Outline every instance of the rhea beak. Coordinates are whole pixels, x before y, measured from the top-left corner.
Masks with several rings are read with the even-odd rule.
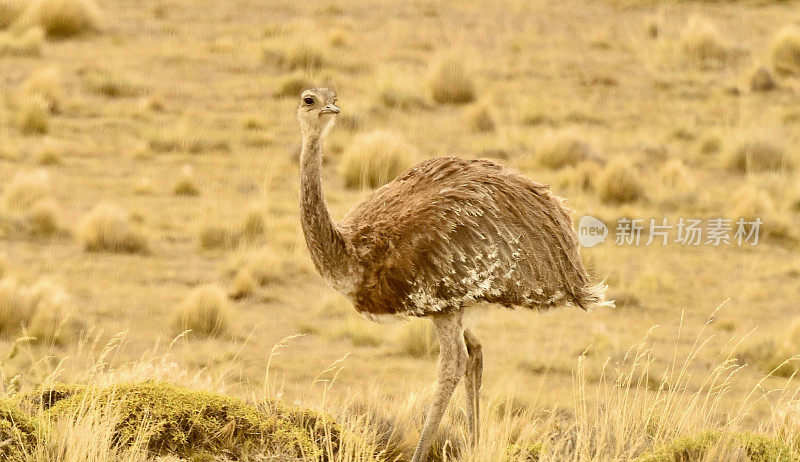
[[[333,104],[327,104],[320,112],[320,114],[338,114],[341,112],[339,108]]]

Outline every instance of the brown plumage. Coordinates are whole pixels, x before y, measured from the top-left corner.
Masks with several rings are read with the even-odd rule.
[[[351,296],[357,310],[370,314],[397,314],[423,316],[450,311],[479,302],[496,303],[507,307],[548,308],[562,304],[573,304],[584,308],[602,301],[596,287],[591,284],[578,254],[578,245],[567,210],[559,198],[551,194],[548,187],[534,182],[522,175],[488,160],[466,160],[454,157],[443,157],[423,162],[372,193],[352,209],[340,224],[340,231],[356,264],[363,269],[362,279]]]
[[[301,222],[312,260],[320,273],[333,288],[349,297],[356,309],[372,319],[386,314],[429,317],[436,327],[440,345],[437,387],[412,462],[418,462],[426,457],[436,429],[459,378],[464,374],[467,387],[467,420],[473,445],[477,440],[482,361],[480,342],[462,322],[463,308],[481,302],[543,310],[560,305],[576,305],[585,309],[592,305],[612,305],[604,300],[604,285],[592,284],[579,256],[577,239],[572,227],[569,211],[547,186],[533,182],[521,174],[490,161],[445,157],[424,161],[366,197],[338,224],[332,221],[321,190],[321,142],[339,112],[334,91],[313,88],[302,93],[298,113],[304,142],[301,154]]]

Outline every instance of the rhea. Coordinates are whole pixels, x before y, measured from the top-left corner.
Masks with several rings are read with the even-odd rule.
[[[365,197],[338,223],[333,222],[323,195],[321,180],[322,142],[341,110],[336,106],[336,92],[322,87],[303,91],[297,112],[302,134],[301,169],[301,220],[306,243],[316,269],[332,288],[345,295],[360,313],[375,320],[385,316],[426,317],[434,323],[440,347],[434,391],[412,462],[425,461],[446,407],[461,377],[465,377],[467,426],[470,443],[475,446],[479,435],[479,401],[483,364],[481,343],[462,320],[465,310],[481,303],[541,310],[561,306],[587,307],[612,304],[604,299],[605,285],[592,283],[580,259],[577,238],[563,200],[550,192],[549,188],[492,161],[444,157],[425,160]]]

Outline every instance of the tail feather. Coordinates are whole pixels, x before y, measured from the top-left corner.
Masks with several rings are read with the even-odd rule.
[[[592,286],[587,286],[583,291],[583,296],[580,302],[581,307],[589,311],[595,308],[615,308],[615,300],[606,300],[606,294],[608,287],[604,280]]]

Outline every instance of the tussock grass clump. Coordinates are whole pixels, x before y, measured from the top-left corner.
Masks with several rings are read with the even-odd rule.
[[[54,198],[45,198],[34,203],[29,212],[27,217],[27,221],[30,227],[30,231],[34,234],[39,235],[54,235],[60,233],[63,229],[61,213],[61,208]]]
[[[234,262],[233,267],[239,270],[246,269],[252,276],[259,286],[266,286],[283,282],[301,274],[301,269],[295,263],[291,255],[268,246],[248,250]]]
[[[155,185],[152,179],[148,177],[142,177],[136,184],[133,189],[134,194],[139,195],[149,195],[155,193]]]
[[[6,32],[0,33],[0,56],[41,56],[44,44],[44,31],[39,27],[31,27],[17,31],[14,30]]]
[[[543,139],[536,152],[535,157],[536,162],[544,168],[553,169],[559,169],[568,166],[574,166],[586,160],[601,161],[601,157],[592,145],[582,139],[577,132],[571,130],[567,130],[551,134]]]
[[[340,428],[331,418],[312,411],[288,406],[272,399],[258,406],[235,398],[204,391],[187,390],[158,380],[139,383],[131,383],[73,393],[55,403],[46,413],[55,421],[88,417],[90,413],[101,415],[109,414],[119,416],[113,428],[113,440],[124,446],[145,441],[147,456],[178,457],[184,460],[213,460],[215,455],[224,454],[236,460],[258,460],[262,457],[297,460],[323,460],[326,450],[339,451]]]
[[[659,172],[659,176],[662,184],[669,188],[682,191],[693,190],[695,186],[695,183],[691,173],[684,163],[684,162],[678,159],[672,159],[663,165]]]
[[[462,58],[454,55],[447,55],[440,57],[434,61],[430,69],[430,74],[427,82],[433,101],[440,104],[462,104],[472,102],[476,96],[476,91],[474,83],[465,63]]]
[[[36,202],[45,198],[51,193],[50,176],[45,170],[40,169],[32,172],[19,172],[12,179],[3,189],[0,198],[0,207],[7,213],[23,213],[29,210]]]
[[[400,354],[406,355],[417,358],[433,357],[438,354],[439,348],[437,335],[432,323],[426,320],[416,319],[407,322],[403,324],[397,334],[396,341],[397,347]]]
[[[746,347],[742,353],[742,360],[758,365],[765,371],[780,377],[789,377],[800,372],[800,360],[787,361],[798,354],[797,347],[800,343],[800,318],[796,318],[789,323],[788,329],[756,342]]]
[[[5,460],[14,460],[9,458],[26,452],[36,445],[40,430],[35,420],[28,416],[18,405],[8,398],[2,398],[0,401],[0,440],[4,443],[0,447],[0,455]]]
[[[189,330],[201,336],[218,336],[227,332],[230,326],[231,308],[224,290],[217,285],[208,284],[194,289],[187,297],[178,308],[175,324],[179,332]]]
[[[730,49],[729,45],[722,37],[716,26],[709,19],[698,16],[693,16],[689,21],[682,33],[680,39],[680,46],[685,56],[694,61],[706,64],[710,62],[723,62],[729,57]]]
[[[90,92],[111,98],[127,98],[140,96],[145,93],[145,86],[129,78],[112,72],[108,70],[94,70],[85,74],[83,78],[84,87]]]
[[[208,250],[232,248],[238,244],[242,236],[238,231],[227,225],[207,223],[201,226],[198,233],[199,242],[202,249]]]
[[[0,29],[4,29],[15,23],[21,16],[29,4],[29,0],[0,0]]]
[[[328,35],[328,42],[331,47],[338,48],[342,48],[348,45],[350,41],[349,35],[345,30],[336,28],[330,31]]]
[[[772,64],[777,73],[784,75],[800,75],[800,28],[793,26],[786,26],[778,32],[772,43],[771,52]]]
[[[234,277],[228,289],[228,294],[231,299],[238,300],[249,296],[253,294],[256,288],[256,281],[251,271],[246,268],[241,268]]]
[[[222,136],[214,137],[201,134],[200,131],[186,123],[173,127],[163,129],[152,134],[148,142],[148,148],[153,151],[162,153],[183,151],[194,154],[199,154],[207,152],[222,151],[230,151],[230,140]]]
[[[602,171],[601,165],[595,161],[586,160],[579,163],[575,169],[574,176],[574,183],[581,191],[591,191],[595,190],[598,179]]]
[[[182,169],[177,182],[176,183],[173,188],[173,193],[177,195],[186,196],[196,196],[200,195],[200,189],[196,182],[193,168],[186,164]]]
[[[43,97],[37,94],[23,99],[20,105],[18,116],[20,130],[26,134],[44,134],[48,132],[50,127],[50,103]]]
[[[30,8],[25,14],[25,20],[33,24],[38,24],[50,37],[64,38],[99,30],[101,21],[99,11],[93,0],[33,0]]]
[[[405,109],[403,110],[424,108],[429,106],[422,91],[417,85],[416,81],[410,76],[404,74],[399,71],[393,71],[391,72],[385,72],[378,83],[378,96],[382,105],[389,108]]]
[[[598,181],[597,188],[601,201],[614,204],[627,203],[638,201],[644,199],[645,195],[645,190],[643,185],[634,166],[629,162],[622,159],[617,159],[609,164],[603,172]]]
[[[297,72],[283,77],[278,81],[275,96],[284,97],[294,97],[299,98],[303,91],[314,86],[312,82],[303,74],[299,72]]]
[[[59,70],[55,67],[50,67],[31,74],[22,84],[20,90],[23,95],[29,97],[38,95],[48,102],[49,108],[52,112],[56,113],[60,111],[63,103],[64,95]]]
[[[51,144],[47,144],[37,148],[33,154],[33,159],[36,164],[44,166],[60,165],[62,162],[62,154],[56,145]]]
[[[373,323],[353,316],[349,316],[334,329],[333,336],[336,338],[347,338],[354,346],[363,347],[374,347],[383,344],[383,337]]]
[[[777,88],[777,83],[771,71],[766,66],[758,66],[752,73],[750,77],[750,88],[752,92],[765,92],[773,90]]]
[[[774,202],[767,192],[754,187],[746,187],[740,189],[732,196],[729,216],[733,221],[743,218],[751,222],[759,218],[762,222],[759,228],[759,239],[767,238],[791,241],[797,239],[797,233],[789,215],[780,213]]]
[[[80,326],[72,317],[73,311],[68,293],[58,285],[47,279],[42,279],[30,285],[23,284],[15,279],[8,277],[0,280],[0,334],[11,337],[22,335],[23,333],[36,338],[37,341],[48,341],[58,343],[64,343],[78,332]]]
[[[248,205],[242,224],[242,234],[244,238],[252,241],[265,235],[267,231],[267,225],[263,205],[256,203]]]
[[[87,213],[78,225],[77,235],[87,252],[146,253],[148,249],[148,237],[144,232],[133,225],[128,215],[116,206],[112,204],[103,202]]]
[[[481,132],[491,132],[495,130],[496,126],[494,111],[491,104],[487,101],[483,101],[467,107],[464,113],[464,118],[467,125],[472,131]]]
[[[795,161],[788,153],[784,145],[777,141],[760,137],[755,138],[742,138],[730,149],[725,160],[726,165],[729,170],[739,173],[763,172],[770,171],[780,172],[792,170],[795,166]]]
[[[287,70],[314,70],[319,69],[326,65],[326,61],[322,50],[308,43],[301,42],[299,43],[293,43],[287,47],[279,48],[265,48],[263,54],[263,58],[266,63],[275,65]]]
[[[378,130],[357,136],[343,154],[341,161],[341,170],[346,188],[376,188],[392,180],[407,169],[411,167],[416,156],[416,150],[404,141],[400,135],[387,131]]]
[[[700,140],[698,148],[700,154],[705,155],[709,155],[719,153],[723,146],[723,142],[722,137],[715,133],[711,133],[706,135]]]

